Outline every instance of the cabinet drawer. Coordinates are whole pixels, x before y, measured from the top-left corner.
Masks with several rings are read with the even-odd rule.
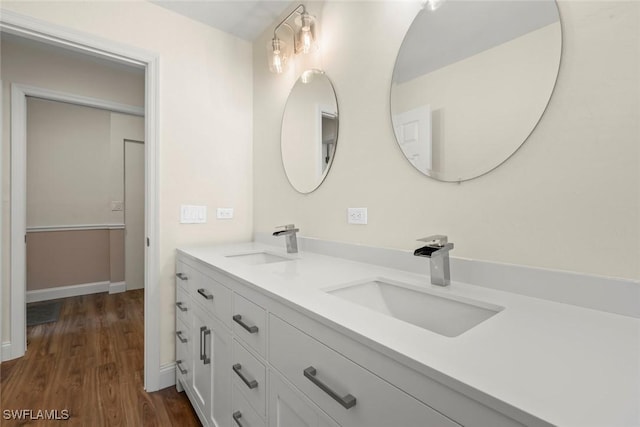
[[[319,427],[341,427],[298,390],[292,386],[276,372],[272,371],[269,374],[270,381],[269,404],[269,427],[290,427],[294,426]]]
[[[262,419],[249,404],[243,394],[239,391],[237,386],[233,385],[232,421],[232,427],[266,427],[265,423]]]
[[[191,299],[186,291],[180,288],[176,288],[176,301],[175,305],[176,315],[176,326],[178,323],[178,321],[182,321],[186,325],[190,325],[189,317],[191,313],[189,311],[193,309]]]
[[[453,427],[459,425],[336,352],[330,348],[275,316],[271,315],[269,320],[270,324],[270,334],[269,347],[271,364],[322,409],[343,427],[387,427],[391,426],[400,427],[428,426],[433,427]]]
[[[267,323],[266,318],[266,310],[235,292],[233,296],[234,302],[233,309],[233,332],[258,353],[265,358],[266,346],[266,337],[267,333],[266,328]]]
[[[232,306],[232,291],[215,280],[198,271],[194,270],[189,280],[190,291],[192,299],[206,310],[214,315],[224,323],[227,327],[231,328]]]
[[[233,363],[232,368],[234,372],[234,383],[242,392],[248,401],[260,416],[266,416],[266,393],[267,389],[266,380],[266,368],[261,362],[239,343],[234,338],[233,343]]]

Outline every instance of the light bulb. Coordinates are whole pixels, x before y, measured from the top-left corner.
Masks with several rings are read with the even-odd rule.
[[[301,44],[302,52],[304,53],[308,53],[311,49],[313,42],[312,36],[309,28],[307,27],[306,29],[302,27],[301,34]]]
[[[300,26],[297,36],[295,53],[302,53],[306,54],[312,51],[315,47],[315,19],[306,12],[296,19],[296,24]]]
[[[268,52],[269,64],[269,68],[271,72],[279,74],[283,73],[285,71],[287,63],[286,44],[282,41],[274,37],[267,46]]]

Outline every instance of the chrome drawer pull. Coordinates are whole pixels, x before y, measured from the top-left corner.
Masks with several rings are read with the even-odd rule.
[[[202,326],[200,329],[200,334],[199,351],[200,361],[204,360],[203,349],[203,333],[206,329],[206,326]]]
[[[247,331],[252,334],[257,333],[259,330],[258,326],[254,325],[250,326],[243,322],[242,320],[242,316],[240,315],[233,315],[233,320],[241,326]]]
[[[183,369],[182,366],[182,360],[176,360],[176,365],[178,369],[182,375],[186,375],[188,371],[187,369]]]
[[[312,365],[304,370],[304,376],[308,379],[314,384],[326,393],[346,409],[350,409],[356,405],[356,398],[350,394],[343,397],[340,396],[320,380],[316,376],[317,373],[315,368]]]
[[[183,281],[188,280],[188,276],[186,274],[182,273],[176,273],[176,277]]]
[[[198,293],[206,299],[208,300],[212,300],[214,297],[213,295],[207,292],[204,288],[201,288],[197,290]]]
[[[201,333],[203,333],[203,347],[201,359],[205,365],[210,363],[211,359],[207,356],[206,352],[207,348],[207,336],[210,336],[211,332],[211,329],[207,329],[206,326],[202,326],[204,327],[201,327]]]
[[[242,423],[240,421],[240,417],[241,419],[242,415],[240,411],[237,411],[232,414],[233,421],[234,420],[238,427],[243,427]]]
[[[241,364],[234,364],[232,368],[233,370],[247,386],[249,389],[253,389],[257,387],[258,387],[258,382],[254,379],[249,381],[241,372],[242,367]]]
[[[181,331],[177,331],[176,334],[177,338],[179,339],[181,343],[187,343],[188,341],[188,339],[183,336],[183,332]]]
[[[188,311],[188,308],[183,305],[185,303],[181,302],[176,302],[175,304],[180,310],[180,311],[184,312]]]

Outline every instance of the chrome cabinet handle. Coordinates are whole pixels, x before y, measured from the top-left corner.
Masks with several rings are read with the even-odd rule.
[[[177,331],[176,334],[177,338],[183,343],[187,343],[188,341],[188,339],[183,336],[183,332],[181,331]]]
[[[206,353],[207,347],[207,336],[210,336],[211,332],[211,329],[206,328],[206,326],[201,327],[201,329],[203,333],[203,352],[202,356],[203,364],[209,364],[211,361],[210,357],[208,357]]]
[[[204,288],[201,288],[197,290],[198,293],[206,299],[208,300],[212,300],[214,297],[213,295],[207,292]]]
[[[180,311],[184,312],[188,311],[188,308],[183,305],[185,303],[181,302],[176,302],[175,304],[180,310]]]
[[[200,329],[200,334],[199,351],[200,361],[204,360],[203,349],[203,333],[206,329],[206,326],[202,326]]]
[[[356,398],[350,394],[348,394],[344,397],[340,396],[328,386],[318,379],[316,375],[317,374],[316,370],[312,365],[304,370],[304,376],[308,379],[314,384],[336,401],[346,409],[350,409],[356,405]]]
[[[186,375],[188,371],[187,369],[183,369],[182,366],[183,361],[181,360],[176,360],[176,365],[182,375]]]
[[[241,371],[242,367],[241,364],[234,364],[232,368],[233,370],[247,386],[249,389],[253,389],[257,387],[258,387],[258,383],[255,379],[251,380],[249,380],[243,375]]]
[[[238,427],[243,427],[242,423],[240,421],[240,417],[241,419],[242,415],[240,411],[237,411],[232,414],[233,421],[234,420]]]
[[[183,281],[188,280],[188,276],[186,274],[182,273],[176,273],[176,277]]]
[[[252,334],[257,333],[259,330],[258,326],[254,325],[250,326],[243,322],[242,320],[242,316],[240,315],[233,315],[233,320],[241,326],[247,331]]]

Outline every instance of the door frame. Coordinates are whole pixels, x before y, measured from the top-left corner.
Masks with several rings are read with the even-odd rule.
[[[145,304],[144,339],[144,388],[149,392],[158,390],[166,385],[161,381],[160,350],[160,339],[159,238],[159,149],[160,143],[159,120],[159,55],[155,53],[94,36],[7,10],[3,10],[0,16],[0,29],[9,33],[120,63],[145,69],[145,105],[143,113],[145,120],[145,229],[149,244],[145,247]],[[11,91],[11,237],[10,249],[11,265],[11,340],[8,346],[3,343],[3,360],[24,356],[26,348],[26,249],[24,241],[26,230],[26,96],[66,96],[67,103],[70,95],[18,84],[13,84]],[[89,106],[99,100],[71,95],[74,102]],[[115,103],[116,107],[130,111],[127,106]]]

